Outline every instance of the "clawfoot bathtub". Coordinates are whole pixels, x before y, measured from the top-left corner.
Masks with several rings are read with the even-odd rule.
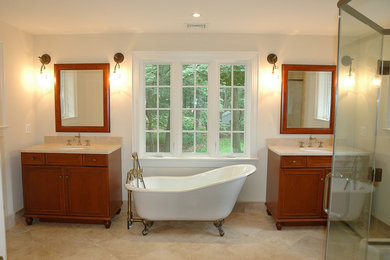
[[[143,233],[145,236],[154,221],[177,220],[202,221],[214,221],[214,225],[218,228],[221,237],[224,233],[222,227],[224,220],[231,212],[247,176],[255,172],[256,167],[248,164],[241,164],[220,168],[194,175],[181,177],[161,176],[145,177],[143,178],[146,188],[139,188],[136,184],[137,180],[133,180],[124,186],[129,190],[129,200],[130,202],[132,192],[134,200],[136,211],[144,225]],[[131,209],[128,218],[128,228],[133,222]]]

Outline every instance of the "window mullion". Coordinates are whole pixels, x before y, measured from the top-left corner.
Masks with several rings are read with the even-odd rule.
[[[210,155],[213,156],[217,155],[218,148],[218,143],[219,115],[219,90],[218,77],[219,79],[218,72],[218,64],[215,62],[210,62],[209,64],[208,97],[208,150]]]
[[[181,152],[182,142],[182,103],[181,82],[182,84],[181,75],[181,63],[176,61],[171,63],[171,126],[171,151],[174,156],[180,156]]]

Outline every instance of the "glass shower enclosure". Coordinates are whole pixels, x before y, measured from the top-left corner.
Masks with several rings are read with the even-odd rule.
[[[338,81],[336,103],[336,114],[332,173],[326,177],[325,191],[329,196],[324,196],[324,205],[328,213],[328,222],[326,259],[360,260],[361,259],[380,260],[390,259],[390,93],[389,89],[390,47],[390,28],[390,4],[389,0],[342,0],[338,2],[339,12]]]

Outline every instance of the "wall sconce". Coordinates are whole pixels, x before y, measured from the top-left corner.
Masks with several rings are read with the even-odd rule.
[[[278,59],[276,54],[271,53],[271,54],[268,55],[267,58],[268,63],[273,64],[272,73],[273,74],[274,74],[276,69],[278,69],[278,66],[277,68],[276,63]]]
[[[41,55],[43,56],[38,57],[42,65],[41,66],[40,71],[41,75],[46,68],[45,65],[49,64],[51,60],[51,59],[50,55],[46,54]]]
[[[46,69],[46,65],[50,63],[51,62],[51,58],[50,55],[46,54],[44,54],[39,57],[38,57],[41,63],[40,71],[38,77],[38,84],[45,89],[47,89],[51,87],[51,78],[47,72]]]
[[[264,87],[269,90],[273,90],[272,91],[276,90],[280,87],[279,84],[280,76],[277,70],[278,68],[276,65],[276,63],[278,59],[277,55],[273,53],[272,53],[268,55],[267,58],[268,63],[273,65],[272,68],[272,73],[270,73],[267,71],[264,75]]]
[[[116,53],[114,56],[114,60],[116,64],[114,68],[113,74],[114,73],[119,73],[120,65],[120,63],[122,63],[124,59],[124,55],[121,53]]]
[[[353,58],[350,58],[352,57],[346,55],[341,58],[341,61],[342,65],[346,66],[350,66],[349,67],[348,73],[344,76],[343,81],[344,87],[348,88],[354,86],[355,84],[355,76],[352,72],[352,64]]]
[[[110,78],[110,82],[112,86],[118,89],[120,89],[123,87],[125,78],[121,71],[120,66],[124,59],[124,55],[121,53],[116,53],[113,58],[116,64],[115,63],[114,69],[112,73]]]

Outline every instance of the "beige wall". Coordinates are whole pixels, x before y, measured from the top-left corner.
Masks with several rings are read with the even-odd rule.
[[[13,224],[13,220],[14,212],[22,208],[23,202],[20,156],[19,149],[24,146],[30,145],[36,143],[35,137],[37,133],[33,127],[31,134],[25,134],[25,124],[30,123],[34,125],[35,121],[34,104],[34,95],[35,91],[33,69],[33,58],[35,57],[33,51],[33,37],[14,28],[6,24],[0,22],[0,40],[3,44],[4,54],[4,86],[6,123],[8,127],[2,130],[1,149],[3,154],[2,163],[2,172],[3,190],[5,205],[5,213],[8,227]]]
[[[131,79],[132,63],[131,59],[133,51],[255,51],[259,53],[258,121],[257,126],[257,148],[258,154],[257,171],[246,183],[238,199],[246,201],[265,201],[267,151],[266,146],[266,138],[279,137],[280,103],[280,82],[276,85],[271,85],[265,81],[266,74],[271,72],[271,65],[267,63],[266,56],[272,52],[276,53],[279,59],[277,64],[280,68],[282,63],[297,64],[335,64],[337,51],[337,36],[298,36],[276,35],[235,34],[108,34],[106,35],[76,35],[36,36],[34,43],[34,57],[43,53],[50,53],[53,61],[49,66],[51,70],[54,63],[110,62],[113,69],[113,55],[119,51],[124,54],[125,60],[121,67],[128,76],[125,89],[111,92],[111,136],[123,136],[122,162],[123,180],[124,182],[126,171],[131,167],[130,161],[131,149],[131,120],[132,114]],[[64,135],[55,132],[54,119],[54,108],[53,93],[46,95],[38,93],[36,105],[38,118],[36,125],[38,140],[42,141],[44,135]],[[162,169],[173,174],[186,174],[184,168]],[[204,171],[205,168],[187,170],[192,173]],[[145,172],[150,173],[155,169],[145,169]],[[125,199],[125,191],[122,191]],[[37,60],[35,66],[39,65]],[[286,135],[282,137],[292,137]]]
[[[336,36],[309,36],[234,34],[126,34],[80,35],[32,36],[0,23],[0,41],[4,43],[6,111],[8,128],[3,131],[4,149],[3,177],[6,214],[12,217],[14,212],[23,207],[21,174],[19,149],[26,146],[43,142],[43,135],[69,135],[68,133],[55,133],[54,100],[53,89],[43,89],[35,83],[34,78],[40,67],[38,56],[47,53],[51,55],[52,61],[47,68],[49,73],[53,73],[53,63],[91,63],[110,62],[113,69],[113,55],[117,52],[122,52],[125,56],[125,60],[121,67],[127,76],[125,87],[119,90],[113,88],[111,92],[111,134],[88,134],[96,136],[123,136],[122,162],[123,180],[131,165],[130,161],[132,133],[132,104],[131,87],[132,55],[133,51],[255,51],[259,53],[258,121],[257,126],[257,148],[258,154],[257,171],[245,185],[239,199],[243,201],[265,201],[267,151],[265,139],[279,137],[280,103],[280,83],[272,84],[264,80],[271,70],[271,65],[267,63],[266,56],[272,52],[276,53],[279,59],[277,64],[280,68],[282,63],[299,64],[335,64],[337,41]],[[175,174],[185,174],[181,168],[170,169],[164,168],[163,172],[171,172]],[[31,134],[25,134],[25,123],[31,123]],[[192,173],[203,171],[206,168],[188,169]],[[293,137],[301,137],[306,135],[293,135]],[[281,137],[292,137],[290,134]],[[123,190],[124,199],[127,193]],[[11,226],[13,221],[8,221]],[[155,169],[145,169],[151,171]]]

